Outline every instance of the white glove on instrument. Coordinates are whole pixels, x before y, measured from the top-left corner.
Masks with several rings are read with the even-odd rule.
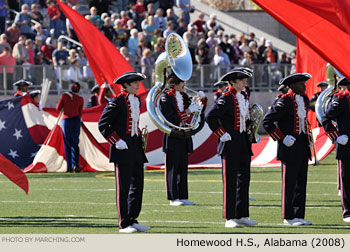
[[[188,108],[190,112],[190,113],[199,112],[201,110],[201,106],[199,104],[195,103],[194,104],[190,104]]]
[[[338,143],[342,145],[346,145],[348,141],[348,136],[346,135],[342,135],[337,138],[337,143]]]
[[[115,147],[119,150],[129,149],[128,148],[128,147],[125,141],[121,139],[119,141],[115,143]]]
[[[205,98],[206,96],[204,92],[203,91],[199,91],[198,94],[199,98]]]
[[[104,88],[108,88],[108,84],[104,83],[101,87],[101,89]]]
[[[231,140],[231,138],[230,134],[226,132],[225,134],[220,137],[220,141],[223,142],[225,142]]]
[[[283,144],[288,147],[291,147],[294,143],[296,140],[293,136],[289,135],[286,135],[284,139],[283,140]]]

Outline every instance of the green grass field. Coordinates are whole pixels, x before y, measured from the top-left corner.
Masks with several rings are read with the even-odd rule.
[[[306,219],[313,222],[313,226],[290,227],[282,224],[281,215],[281,168],[252,168],[251,177],[250,196],[256,197],[256,201],[251,201],[250,216],[259,222],[258,226],[229,229],[224,227],[225,221],[222,217],[222,185],[220,169],[195,170],[189,170],[189,191],[190,199],[196,202],[196,206],[186,206],[176,207],[170,206],[165,196],[164,171],[146,171],[143,206],[138,222],[152,227],[149,233],[165,234],[174,233],[204,234],[209,233],[271,234],[280,233],[306,234],[320,233],[327,234],[350,233],[350,225],[342,221],[340,196],[338,196],[336,181],[336,163],[333,152],[317,166],[309,166],[307,194],[307,200]],[[73,234],[109,234],[118,233],[114,175],[111,171],[107,173],[90,173],[68,174],[57,173],[27,174],[30,186],[28,195],[2,175],[0,175],[0,234],[36,234],[49,233],[62,234],[66,233]]]

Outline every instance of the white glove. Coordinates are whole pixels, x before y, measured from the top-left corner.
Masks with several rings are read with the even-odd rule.
[[[116,148],[119,150],[129,149],[128,148],[128,147],[125,141],[121,139],[119,141],[115,143]]]
[[[195,103],[194,104],[190,104],[188,108],[190,112],[190,113],[199,112],[201,110],[201,106],[199,104]]]
[[[104,83],[101,87],[101,89],[104,88],[108,88],[108,84]]]
[[[283,144],[288,147],[291,147],[294,143],[296,140],[293,136],[289,135],[286,135],[284,139],[283,140]]]
[[[338,143],[342,145],[346,145],[348,141],[348,136],[346,135],[342,135],[337,138],[337,143]]]
[[[220,141],[223,142],[225,142],[231,140],[231,138],[230,134],[226,132],[225,134],[220,137]]]
[[[199,98],[205,98],[206,96],[204,92],[203,91],[199,91],[198,94]]]

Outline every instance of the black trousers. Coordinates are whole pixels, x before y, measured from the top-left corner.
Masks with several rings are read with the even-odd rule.
[[[138,223],[137,219],[141,211],[144,183],[144,165],[142,162],[138,162],[137,158],[130,160],[130,164],[126,165],[119,164],[115,163],[116,192],[116,201],[119,219],[119,226],[121,229],[133,224]],[[129,149],[137,148],[137,140],[135,137],[132,142],[134,146],[128,146]]]
[[[235,146],[232,148],[239,148],[239,150],[235,150],[230,154],[222,156],[222,167],[223,189],[223,218],[228,219],[236,219],[244,217],[249,217],[249,196],[250,174],[250,167],[251,157],[248,151],[248,145],[247,141],[246,134],[241,134],[236,136],[233,143],[229,143]]]
[[[165,155],[165,177],[166,183],[167,199],[169,200],[184,199],[188,199],[188,157],[186,140],[183,140],[176,150],[177,151],[167,151]]]
[[[341,176],[340,181],[341,185],[340,190],[341,188],[341,199],[342,207],[343,213],[342,211],[343,218],[350,217],[350,159],[342,159],[341,162]]]
[[[286,161],[282,162],[282,219],[305,218],[306,191],[307,180],[308,166],[308,157],[307,155],[309,146],[302,141],[298,141],[298,137],[297,140],[291,148],[288,155]]]

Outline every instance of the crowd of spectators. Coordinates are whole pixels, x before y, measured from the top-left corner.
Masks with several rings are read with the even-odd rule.
[[[227,34],[217,21],[217,16],[213,13],[206,21],[204,13],[198,13],[196,20],[190,20],[190,13],[195,11],[189,0],[142,0],[118,1],[118,9],[111,8],[111,1],[89,1],[89,13],[83,13],[86,19],[93,23],[120,51],[131,65],[139,69],[147,76],[151,76],[154,63],[161,52],[164,52],[166,38],[170,33],[175,32],[182,36],[190,51],[194,64],[201,65],[214,64],[226,70],[233,64],[245,65],[260,64],[290,63],[294,56],[283,53],[279,55],[273,46],[272,41],[264,38],[256,39],[253,32],[248,35],[242,34]],[[44,65],[54,69],[57,77],[64,68],[66,78],[93,78],[83,51],[74,43],[58,41],[58,37],[63,34],[74,40],[78,40],[73,28],[57,5],[55,0],[20,0],[18,4],[18,11],[12,19],[9,11],[10,6],[6,6],[3,0],[0,0],[0,65]],[[62,0],[74,9],[79,11],[79,0]],[[180,14],[176,16],[173,9],[174,5],[180,8]],[[13,68],[7,67],[6,70],[10,75],[14,72]],[[35,77],[35,73],[29,73],[29,77]]]

